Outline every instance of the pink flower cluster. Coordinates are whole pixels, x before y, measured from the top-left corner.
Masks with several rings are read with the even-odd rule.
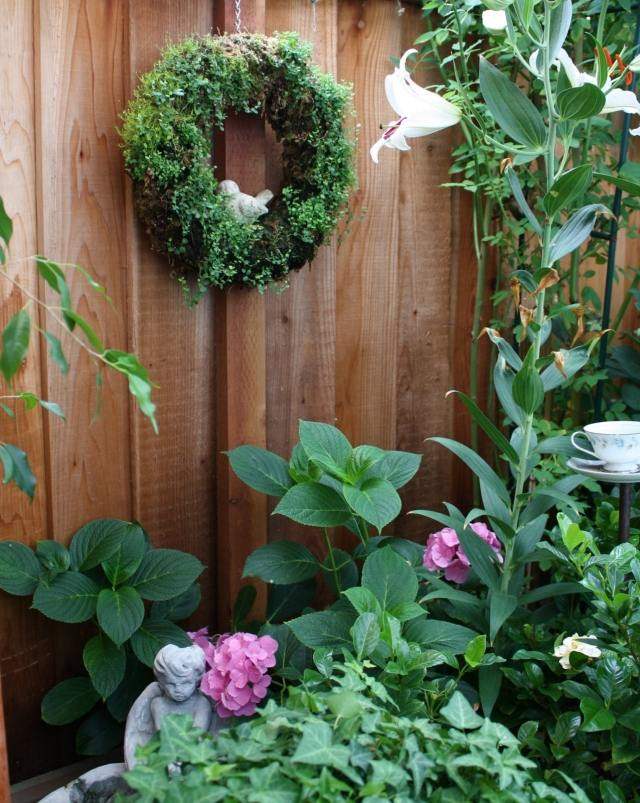
[[[278,642],[270,636],[259,637],[253,634],[242,632],[224,635],[213,642],[209,639],[206,627],[194,633],[189,633],[191,640],[204,651],[207,663],[210,668],[203,676],[200,688],[203,693],[215,700],[217,714],[223,718],[234,716],[249,716],[255,713],[256,705],[267,695],[267,689],[272,680],[267,671],[276,664],[275,655],[278,649]]]
[[[445,528],[432,534],[428,538],[423,557],[423,564],[428,570],[436,572],[444,568],[444,575],[447,580],[458,583],[465,583],[470,571],[470,562],[461,545],[457,534],[453,528]],[[490,531],[485,523],[479,522],[474,522],[469,527],[495,551],[500,562],[502,562],[501,547],[500,543],[494,532]]]

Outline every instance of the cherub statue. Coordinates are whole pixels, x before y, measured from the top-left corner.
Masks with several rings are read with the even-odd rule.
[[[197,645],[181,648],[174,645],[166,645],[157,653],[153,668],[157,681],[149,684],[136,700],[131,708],[127,718],[125,729],[124,758],[128,769],[134,768],[136,762],[135,755],[137,747],[146,744],[159,729],[165,716],[173,714],[191,714],[195,725],[204,730],[209,730],[212,724],[213,712],[209,700],[199,691],[199,685],[205,670],[205,657],[203,651]]]
[[[255,197],[241,192],[237,182],[230,180],[225,180],[219,183],[218,192],[225,196],[233,213],[237,220],[250,223],[254,222],[269,211],[267,205],[271,201],[274,196],[270,190],[266,189],[257,194]]]

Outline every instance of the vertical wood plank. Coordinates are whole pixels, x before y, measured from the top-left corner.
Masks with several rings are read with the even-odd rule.
[[[228,626],[232,606],[239,587],[244,560],[251,551],[267,541],[267,499],[245,486],[230,470],[227,458],[222,452],[242,444],[266,445],[266,309],[264,296],[252,290],[234,288],[224,294],[217,294],[216,313],[218,455],[217,488],[218,514],[218,622],[221,629]],[[230,118],[226,121],[222,150],[215,158],[221,176],[235,180],[243,192],[254,194],[266,186],[264,126],[262,120],[244,115]],[[242,24],[244,30],[262,32],[265,25],[265,0],[242,0]],[[222,31],[234,31],[234,3],[230,0],[220,0],[216,6],[216,25]]]
[[[367,149],[379,136],[379,126],[389,120],[390,111],[383,90],[384,78],[392,68],[389,56],[400,52],[402,26],[392,2],[363,3],[358,0],[342,0],[339,4],[339,38],[338,73],[341,78],[354,84],[357,119],[360,124],[357,163],[360,187],[353,201],[354,218],[350,234],[339,248],[336,284],[336,338],[339,350],[336,371],[336,404],[338,424],[355,443],[369,443],[391,449],[396,443],[398,312],[398,270],[399,220],[397,206],[400,164],[398,154],[382,153],[379,165],[373,165]]]
[[[5,725],[4,709],[2,703],[2,684],[0,679],[0,800],[4,800],[9,801],[10,797],[9,784],[9,775],[7,746],[7,739]]]
[[[424,444],[425,437],[450,434],[453,417],[453,400],[445,400],[446,391],[457,381],[451,375],[450,344],[456,337],[456,328],[451,316],[452,278],[452,221],[451,190],[440,186],[449,179],[451,131],[412,140],[410,153],[386,152],[380,157],[398,160],[400,173],[397,203],[399,222],[397,270],[398,277],[399,313],[397,396],[397,448],[426,454],[417,477],[402,491],[404,510],[434,505],[438,508],[443,500],[453,499],[451,455],[439,446]],[[407,6],[402,18],[403,38],[398,55],[411,47],[423,28],[419,9]],[[406,537],[423,533],[428,522],[421,517],[409,516],[402,520],[402,534]],[[435,71],[420,70],[414,78],[421,86],[437,82]]]
[[[267,298],[267,354],[277,356],[269,365],[267,396],[267,425],[268,449],[288,457],[296,441],[299,419],[316,420],[333,423],[335,419],[335,304],[336,300],[335,283],[337,238],[335,234],[329,243],[320,249],[312,265],[289,275],[289,288],[281,294],[270,293]],[[337,26],[338,0],[324,0],[316,5],[316,23],[314,31],[312,5],[293,0],[270,0],[267,7],[267,28],[268,32],[290,30],[298,32],[304,39],[313,43],[313,60],[324,70],[337,76]],[[293,537],[313,548],[318,544],[317,535],[307,528],[301,528],[281,515],[270,519],[270,538],[274,540]],[[273,135],[269,139],[267,170],[267,186],[274,191],[280,188],[282,179],[280,150]]]
[[[40,0],[36,17],[37,97],[39,251],[58,261],[82,265],[109,290],[116,312],[90,288],[81,274],[70,271],[70,285],[75,306],[109,346],[126,349],[125,221],[123,199],[124,178],[116,128],[125,98],[123,0],[102,3],[91,0]],[[105,373],[101,413],[96,420],[95,368],[87,353],[72,342],[67,351],[73,373],[71,382],[52,369],[43,378],[47,396],[60,404],[67,416],[67,423],[56,420],[48,422],[51,526],[56,538],[67,539],[73,531],[89,519],[104,516],[127,518],[131,515],[128,396],[125,378]],[[55,304],[55,295],[48,289],[46,299]]]
[[[0,194],[14,225],[7,273],[37,297],[39,289],[34,263],[26,259],[37,252],[36,175],[34,119],[34,72],[33,3],[29,0],[13,0],[4,5],[0,21],[0,74],[3,90],[0,96]],[[51,628],[36,614],[28,609],[29,600],[14,598],[2,593],[0,601],[0,654],[5,693],[5,716],[12,775],[17,780],[40,770],[43,761],[55,762],[59,755],[55,745],[47,747],[48,733],[40,718],[40,701],[44,692],[56,681]],[[13,485],[3,486],[0,492],[0,538],[17,540],[31,546],[48,536],[47,515],[47,485],[42,414],[39,409],[27,413],[18,407],[16,418],[12,420],[3,415],[0,421],[0,440],[16,444],[26,452],[38,483],[33,503]],[[32,332],[32,343],[27,362],[15,379],[15,388],[42,394],[40,341],[36,332]],[[0,329],[27,300],[4,280],[0,280]],[[0,395],[10,392],[0,379]]]
[[[194,309],[187,308],[178,284],[171,277],[166,259],[151,252],[147,238],[135,219],[130,184],[127,179],[128,274],[129,278],[129,335],[131,348],[138,353],[158,386],[154,392],[160,433],[156,437],[147,422],[134,410],[132,421],[133,443],[133,513],[149,532],[155,545],[181,549],[195,554],[210,568],[202,579],[203,602],[197,615],[199,624],[208,624],[213,617],[215,545],[215,496],[214,473],[216,441],[215,421],[213,297],[204,298]],[[213,20],[212,0],[130,0],[128,7],[129,93],[134,91],[139,75],[152,67],[169,41],[177,41],[189,35],[209,33]]]

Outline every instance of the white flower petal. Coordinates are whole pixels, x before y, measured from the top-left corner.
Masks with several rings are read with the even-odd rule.
[[[495,10],[485,9],[482,14],[482,21],[483,25],[488,32],[496,34],[501,33],[507,28],[507,18],[505,10]]]
[[[640,136],[640,126],[632,130],[631,128],[629,131],[630,135],[635,136]]]
[[[601,114],[613,113],[621,111],[640,114],[640,102],[633,91],[616,88],[609,91],[606,96],[606,101]]]
[[[573,87],[579,87],[584,85],[586,78],[591,78],[587,74],[582,72],[578,69],[565,49],[561,48],[558,55],[558,59],[563,67],[572,86]]]

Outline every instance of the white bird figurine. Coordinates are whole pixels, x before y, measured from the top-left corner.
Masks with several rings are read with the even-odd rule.
[[[255,197],[242,192],[236,182],[231,180],[225,180],[219,183],[218,192],[226,197],[231,210],[237,220],[241,222],[253,223],[260,217],[264,215],[269,211],[267,205],[271,201],[274,196],[270,190],[266,189],[257,194]]]

